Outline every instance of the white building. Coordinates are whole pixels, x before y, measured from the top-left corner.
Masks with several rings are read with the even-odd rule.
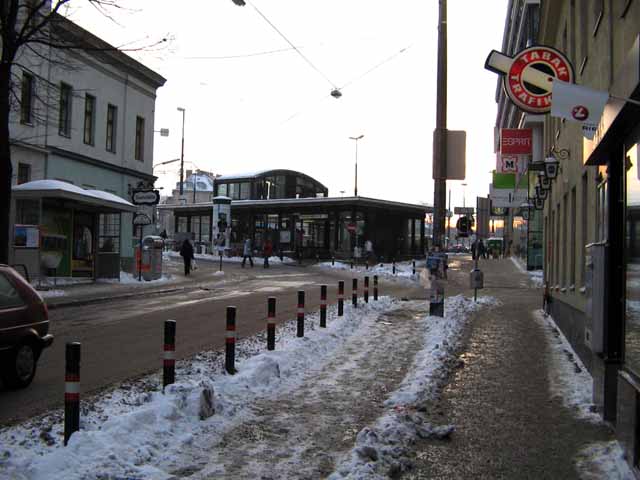
[[[10,119],[14,194],[12,217],[15,224],[38,224],[43,240],[41,248],[58,248],[63,259],[56,275],[104,276],[106,269],[113,274],[119,271],[121,260],[127,270],[131,267],[137,235],[132,226],[133,206],[119,211],[111,205],[86,205],[60,197],[59,192],[24,188],[17,185],[37,180],[48,179],[70,183],[83,189],[109,192],[130,202],[132,189],[153,185],[155,178],[152,174],[156,90],[166,82],[163,77],[62,16],[56,15],[51,27],[53,33],[82,48],[59,50],[44,47],[36,54],[24,48],[13,69],[14,77],[20,81],[20,99]],[[20,263],[29,252],[13,247],[13,263]],[[65,238],[62,242],[46,242],[46,236]],[[31,258],[32,270],[38,269]],[[100,262],[98,253],[105,254]]]

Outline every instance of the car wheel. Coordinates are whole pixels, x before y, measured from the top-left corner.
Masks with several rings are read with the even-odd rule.
[[[4,380],[7,386],[11,388],[25,388],[31,383],[35,375],[36,371],[38,357],[38,353],[33,344],[27,343],[22,343],[9,352],[9,358],[7,364],[7,368],[3,373]]]

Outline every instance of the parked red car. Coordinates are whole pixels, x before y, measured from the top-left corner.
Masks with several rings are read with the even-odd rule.
[[[49,324],[47,307],[42,298],[30,284],[12,268],[6,265],[0,264],[0,377],[4,386],[11,388],[23,388],[29,385],[35,376],[37,363],[43,349],[51,345],[53,341],[53,336],[48,334]]]

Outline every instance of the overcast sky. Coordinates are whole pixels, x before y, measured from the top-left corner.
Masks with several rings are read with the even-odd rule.
[[[435,125],[438,0],[407,0],[256,0],[240,8],[230,0],[123,0],[118,3],[125,8],[110,11],[117,24],[77,0],[67,12],[74,21],[114,45],[151,43],[168,35],[171,40],[163,49],[131,54],[168,79],[157,95],[155,125],[171,129],[169,138],[155,136],[154,163],[180,157],[182,115],[176,107],[186,108],[185,145],[185,169],[194,166],[223,175],[272,168],[284,168],[303,171],[328,186],[330,196],[353,195],[355,147],[349,136],[365,135],[358,143],[358,193],[363,196],[409,202],[433,202],[432,157],[432,133]],[[450,181],[454,206],[462,206],[464,189],[467,205],[474,204],[475,195],[486,196],[495,159],[493,151],[493,129],[496,111],[495,96],[497,76],[482,67],[490,49],[500,50],[508,0],[448,0],[448,129],[467,131],[467,187],[460,181]],[[156,168],[157,185],[168,188],[179,180],[179,162]],[[270,20],[318,70],[313,69],[259,14],[252,4]],[[340,100],[329,96],[333,85],[343,87]]]

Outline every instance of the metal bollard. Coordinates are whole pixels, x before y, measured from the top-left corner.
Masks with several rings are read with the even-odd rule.
[[[226,340],[225,363],[225,369],[228,374],[236,374],[235,365],[235,352],[236,330],[236,306],[228,306],[226,310]]]
[[[321,285],[320,302],[320,328],[326,328],[326,316],[327,302],[326,304],[327,296],[327,285]]]
[[[276,297],[269,297],[268,300],[267,330],[267,350],[275,350],[275,337],[276,327],[275,323],[276,303]]]
[[[305,296],[305,292],[301,290],[302,291],[298,291],[298,295],[297,318],[297,337],[304,337],[304,312]]]
[[[392,267],[392,272],[394,276],[396,273],[396,269],[395,260],[393,260]]]
[[[364,302],[367,303],[368,303],[369,295],[369,278],[370,277],[366,276],[364,278],[364,287],[363,294]]]
[[[358,281],[355,277],[352,281],[352,306],[357,309],[357,297]]]
[[[339,281],[338,286],[338,316],[343,316],[344,296],[344,281]]]
[[[354,267],[354,263],[353,258],[351,261],[350,268],[353,269]]]
[[[77,342],[68,342],[65,348],[65,392],[64,396],[65,404],[64,427],[64,446],[66,446],[71,435],[75,432],[79,430],[80,418],[80,365],[81,343]]]
[[[377,301],[378,299],[378,276],[376,275],[374,275],[373,280],[373,291],[374,301]]]
[[[335,258],[333,255],[332,258],[331,263],[333,267],[335,264]]]
[[[416,267],[415,260],[413,260],[412,263],[412,275],[416,276],[415,275],[416,273]]]
[[[175,382],[175,345],[176,323],[174,320],[166,320],[164,323],[164,336],[163,359],[163,393],[166,386]]]

